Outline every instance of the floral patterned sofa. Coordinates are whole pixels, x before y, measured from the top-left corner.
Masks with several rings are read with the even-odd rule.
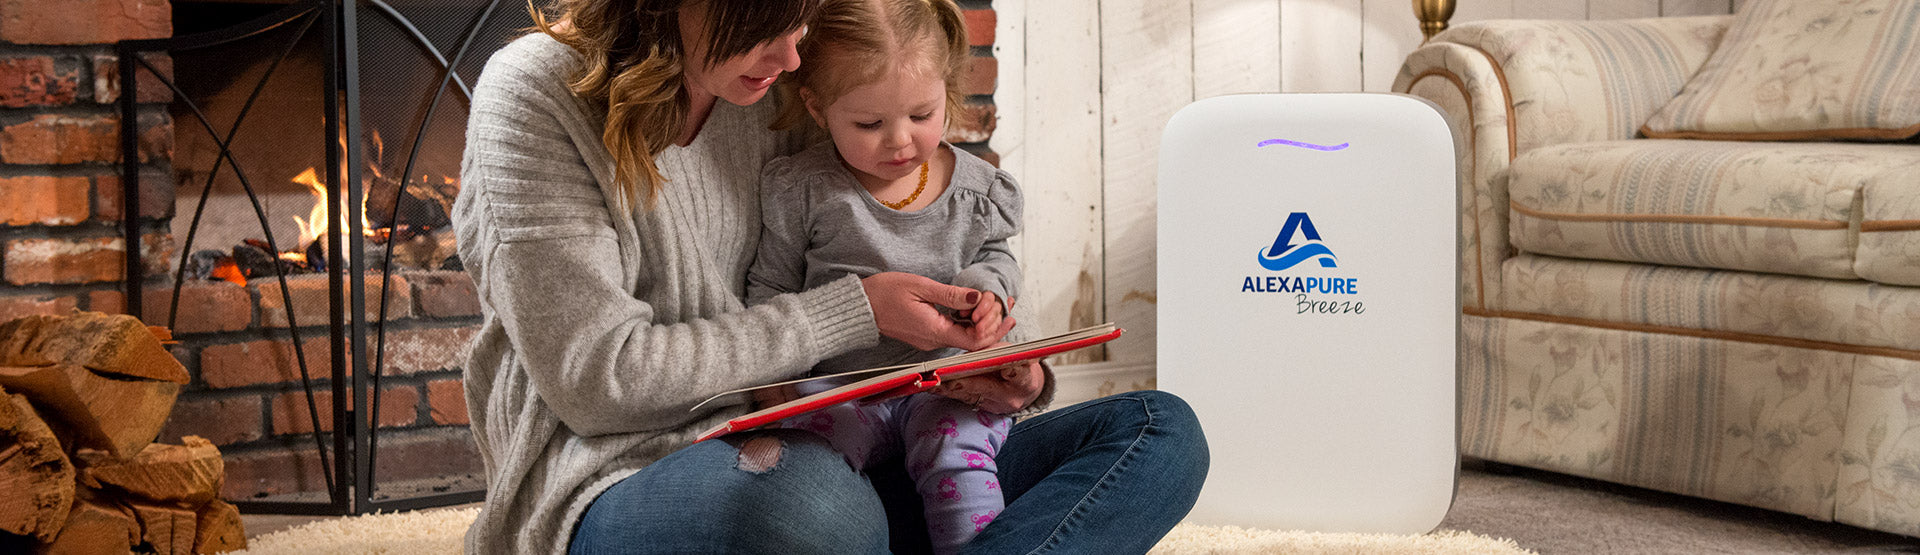
[[[1462,356],[1460,363],[1461,449],[1472,457],[1748,505],[1920,537],[1920,141],[1920,67],[1915,27],[1875,23],[1869,1],[1806,2],[1751,0],[1734,16],[1605,21],[1489,21],[1466,24],[1439,34],[1408,57],[1393,88],[1432,100],[1450,114],[1461,152]],[[1768,41],[1858,42],[1876,73],[1863,76],[1822,58],[1784,59],[1716,50]],[[1741,19],[1818,5],[1856,12],[1788,15],[1805,19],[1800,30]],[[1808,88],[1840,89],[1874,105],[1843,118],[1834,98],[1798,98]],[[1721,102],[1720,128],[1687,122]],[[1719,90],[1695,90],[1708,73],[1717,73]],[[1898,17],[1918,18],[1908,0]],[[1744,94],[1749,106],[1722,98]]]

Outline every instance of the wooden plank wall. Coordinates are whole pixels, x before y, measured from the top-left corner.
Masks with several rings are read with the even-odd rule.
[[[1001,119],[990,144],[1026,192],[1025,234],[1013,244],[1027,271],[1018,315],[1034,332],[1056,332],[1111,320],[1124,326],[1129,333],[1103,351],[1080,353],[1059,362],[1068,373],[1079,363],[1106,376],[1118,369],[1151,375],[1154,352],[1156,157],[1163,124],[1176,110],[1197,99],[1242,92],[1388,91],[1403,58],[1422,42],[1410,0],[990,0],[998,21],[993,52],[1001,72],[994,98]],[[1731,13],[1744,0],[1459,0],[1453,23],[1502,18],[1610,19]]]

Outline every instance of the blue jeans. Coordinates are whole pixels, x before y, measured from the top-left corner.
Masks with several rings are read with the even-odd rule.
[[[574,532],[570,553],[859,553],[924,552],[928,548],[918,498],[900,465],[883,465],[866,476],[857,473],[818,436],[795,430],[769,430],[700,443],[678,451],[609,488],[590,505]],[[965,548],[968,553],[1144,553],[1187,514],[1197,497],[1209,464],[1206,440],[1187,403],[1166,392],[1140,391],[1106,397],[1049,412],[1015,424],[996,460],[1008,507]],[[778,463],[767,469],[742,470],[739,445],[765,433],[782,442]]]

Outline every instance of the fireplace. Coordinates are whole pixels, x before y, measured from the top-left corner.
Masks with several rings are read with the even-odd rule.
[[[477,501],[483,496],[480,461],[468,431],[459,367],[480,315],[473,285],[458,263],[448,217],[458,187],[469,87],[488,56],[530,24],[524,3],[499,0],[291,0],[251,2],[174,0],[176,37],[118,43],[119,68],[121,121],[138,121],[163,96],[173,135],[170,161],[142,164],[138,149],[145,124],[121,130],[136,154],[123,158],[124,194],[137,205],[143,192],[164,188],[174,200],[171,220],[127,218],[120,234],[128,249],[153,250],[142,242],[163,241],[164,260],[129,264],[124,296],[149,324],[170,326],[179,342],[172,349],[194,375],[162,436],[196,434],[214,441],[225,455],[228,476],[223,495],[249,513],[361,513]]]

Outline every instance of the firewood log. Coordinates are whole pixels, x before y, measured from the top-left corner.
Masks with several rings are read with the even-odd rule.
[[[132,459],[120,461],[103,452],[83,449],[75,458],[79,461],[79,480],[81,485],[98,490],[121,492],[136,498],[156,502],[173,502],[196,508],[215,499],[224,477],[224,467],[219,450],[210,442],[197,436],[187,436],[181,439],[185,445],[150,444]]]
[[[192,555],[196,537],[197,515],[193,510],[171,505],[136,502],[126,504],[131,508],[140,527],[142,542],[159,555]]]
[[[139,526],[131,510],[117,503],[83,494],[75,503],[56,539],[42,547],[41,552],[50,555],[72,555],[125,554],[133,546],[140,543]]]
[[[172,406],[180,390],[180,385],[170,382],[141,379],[118,379],[76,365],[60,364],[55,366],[27,367],[0,366],[0,387],[8,387],[26,395],[42,407],[48,407],[57,431],[77,445],[104,449],[119,460],[139,453],[157,434],[170,414]]]
[[[75,495],[74,470],[53,433],[24,396],[8,394],[0,388],[0,493],[0,531],[38,538],[41,542],[53,539],[65,522]]]
[[[105,373],[184,384],[190,379],[183,366],[168,352],[155,332],[135,317],[124,315],[111,315],[95,312],[77,312],[67,316],[27,316],[0,325],[0,365],[17,366],[38,366],[54,363],[75,364]]]
[[[237,507],[220,500],[214,500],[201,507],[198,513],[196,536],[194,552],[204,554],[211,554],[244,549],[247,545],[243,522]]]

